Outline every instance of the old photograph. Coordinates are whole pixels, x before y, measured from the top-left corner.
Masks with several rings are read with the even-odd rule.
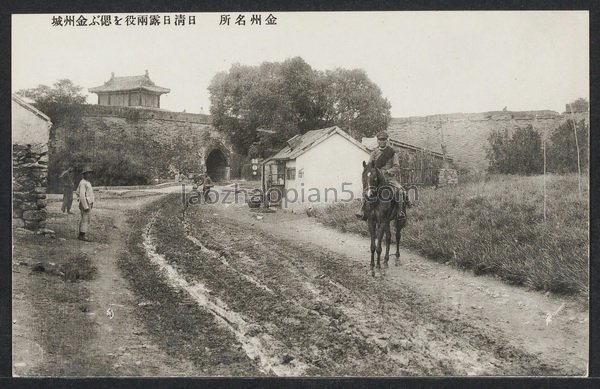
[[[588,11],[251,12],[177,12],[13,14],[11,43],[12,199],[12,371],[14,377],[245,377],[588,376],[589,336],[589,151],[590,105],[589,15]]]

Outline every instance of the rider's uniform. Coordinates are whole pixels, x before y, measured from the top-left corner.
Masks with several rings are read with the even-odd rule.
[[[407,201],[406,193],[402,186],[398,181],[399,167],[399,159],[397,154],[394,150],[393,147],[388,144],[383,148],[377,148],[371,152],[369,163],[374,161],[377,168],[381,170],[384,175],[387,185],[388,185],[398,188],[396,200],[399,201]],[[363,200],[361,211],[357,216],[365,218],[364,214],[365,210],[365,201]]]
[[[392,146],[388,145],[384,149],[377,148],[371,152],[370,157],[369,163],[375,160],[375,166],[383,172],[387,182],[392,185],[397,187],[401,187],[400,183],[398,182],[397,177],[399,170],[399,161],[397,153],[394,150]]]

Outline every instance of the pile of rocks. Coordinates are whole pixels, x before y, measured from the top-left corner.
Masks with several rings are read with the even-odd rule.
[[[46,144],[26,145],[13,144],[13,227],[20,228],[24,227],[29,230],[39,230],[45,228],[47,215],[46,208],[46,194],[48,170],[48,150]]]
[[[443,169],[439,169],[438,174],[437,188],[438,187],[443,187],[449,185],[454,185],[458,183],[458,174],[456,169],[450,169],[447,168]]]

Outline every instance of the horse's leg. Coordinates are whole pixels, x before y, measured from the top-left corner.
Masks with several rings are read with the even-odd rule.
[[[377,254],[377,263],[376,268],[379,269],[381,268],[380,264],[380,260],[382,249],[382,240],[384,232],[385,226],[384,228],[384,223],[380,222],[379,222],[377,226],[377,244],[376,248]]]
[[[371,255],[370,270],[373,277],[375,275],[374,270],[374,254],[376,250],[375,238],[376,238],[375,224],[374,220],[370,218],[368,222],[369,226],[369,230],[371,239],[371,247],[370,245]]]
[[[400,222],[397,218],[395,224],[395,235],[396,243],[395,264],[397,267],[400,263],[400,256],[399,245],[401,237],[401,233]]]
[[[384,267],[386,268],[388,267],[389,255],[390,248],[391,242],[391,230],[390,223],[389,221],[385,223],[385,237],[386,249],[384,259]]]

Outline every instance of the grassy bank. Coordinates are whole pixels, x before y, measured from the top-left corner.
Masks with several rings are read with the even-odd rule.
[[[493,175],[476,181],[438,190],[426,188],[420,192],[419,200],[408,212],[408,225],[403,231],[401,244],[415,250],[436,261],[449,262],[460,268],[471,269],[477,274],[494,274],[509,282],[555,293],[588,294],[588,278],[589,212],[587,183],[583,182],[583,193],[579,194],[577,176],[546,176],[546,220],[544,214],[543,176],[526,177]],[[353,216],[359,204],[336,204],[316,211],[316,217],[323,223],[345,231],[368,235],[367,225]]]

